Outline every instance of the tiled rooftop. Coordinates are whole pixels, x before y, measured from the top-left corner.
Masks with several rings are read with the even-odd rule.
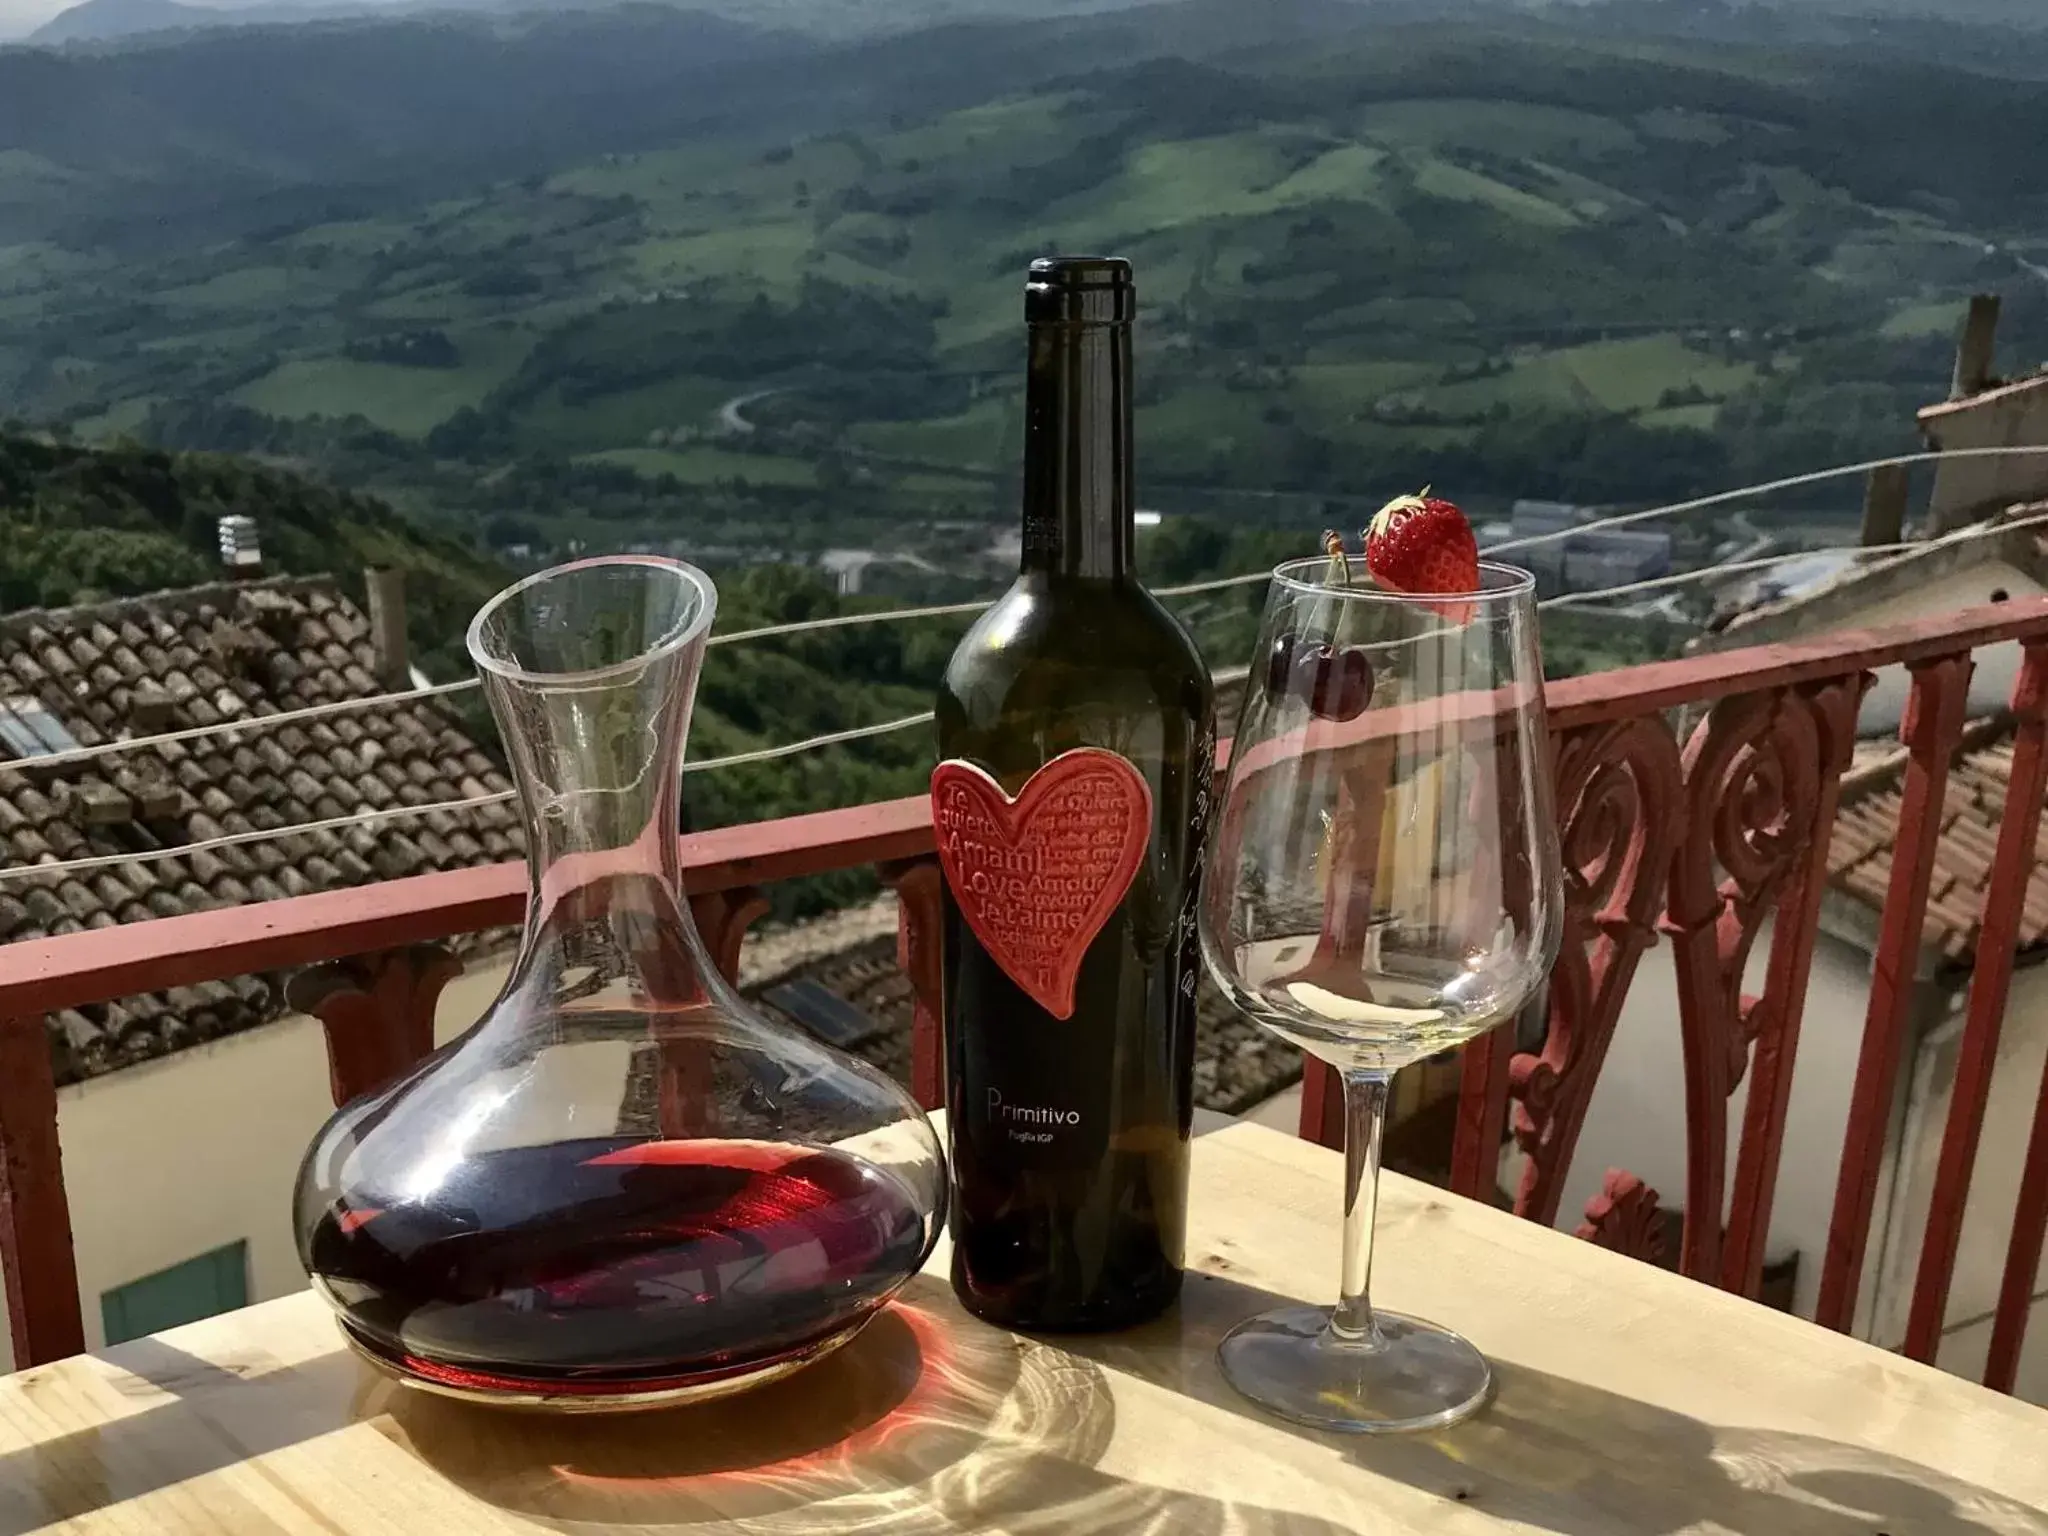
[[[1953,962],[1967,962],[1974,953],[1983,893],[1996,847],[2013,757],[2012,727],[2006,722],[1984,722],[1969,729],[1950,773],[1924,931],[1925,942]],[[1888,887],[1901,806],[1905,759],[1895,751],[1846,777],[1830,851],[1831,884],[1874,908],[1882,907]],[[2022,952],[2048,941],[2048,832],[2043,835],[2024,899],[2019,943]]]
[[[382,693],[367,617],[325,578],[216,585],[67,609],[23,611],[0,619],[0,758],[0,862],[12,866],[180,846],[232,833],[276,829],[372,809],[459,799],[507,788],[506,779],[450,717],[429,703],[370,708],[306,722],[156,746],[69,767],[39,768],[29,743],[83,746]],[[514,807],[502,805],[265,840],[57,877],[10,877],[0,884],[0,941],[21,940],[520,857],[523,845]],[[267,1021],[284,1011],[277,979],[253,977],[137,997],[49,1020],[58,1081],[89,1077]]]
[[[776,994],[791,983],[815,982],[873,1021],[874,1030],[851,1049],[902,1082],[910,1079],[913,997],[910,985],[897,966],[893,899],[885,896],[875,905],[807,923],[751,934],[741,965],[742,988],[757,1006],[795,1029],[805,1024],[775,1005]],[[1247,1019],[1223,997],[1204,973],[1197,996],[1197,1036],[1194,1070],[1195,1100],[1202,1108],[1239,1114],[1296,1081],[1301,1075],[1300,1051]]]

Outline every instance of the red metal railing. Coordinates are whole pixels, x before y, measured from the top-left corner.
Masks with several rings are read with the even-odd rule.
[[[1930,621],[1657,664],[1552,685],[1552,734],[1567,877],[1568,938],[1551,984],[1544,1042],[1524,1053],[1504,1031],[1468,1046],[1451,1181],[1464,1194],[1491,1195],[1506,1134],[1526,1153],[1515,1210],[1553,1224],[1587,1106],[1641,955],[1662,937],[1673,944],[1686,1089],[1685,1273],[1748,1295],[1758,1290],[1841,777],[1849,763],[1857,708],[1875,667],[1905,665],[1913,684],[1901,734],[1911,759],[1821,1288],[1820,1321],[1844,1329],[1854,1316],[1940,826],[1945,774],[1961,735],[1971,653],[1987,645],[2022,641],[2011,787],[1985,901],[1961,1057],[1913,1298],[1907,1351],[1926,1360],[1938,1343],[1984,1113],[2048,771],[2048,599],[2031,599]],[[506,864],[0,947],[0,1250],[18,1366],[74,1354],[84,1340],[43,1014],[147,991],[258,972],[299,969],[290,996],[325,1025],[336,1102],[387,1080],[426,1049],[436,997],[455,969],[438,941],[520,919],[525,870]],[[928,1105],[939,1100],[938,895],[928,803],[922,797],[686,836],[685,874],[706,943],[730,975],[766,883],[864,864],[877,865],[899,894],[899,959],[917,994],[914,1088]],[[1987,1382],[2011,1388],[2048,1214],[2048,1080],[2043,1083],[1994,1328]],[[1622,1251],[1643,1252],[1655,1236],[1654,1191],[1615,1170],[1579,1232]],[[1335,1088],[1327,1070],[1308,1064],[1302,1132],[1323,1137]],[[1742,994],[1743,963],[1767,916],[1774,934],[1762,994]],[[1729,1097],[1750,1078],[1731,1194],[1725,1177]],[[1690,720],[1682,746],[1671,715]]]

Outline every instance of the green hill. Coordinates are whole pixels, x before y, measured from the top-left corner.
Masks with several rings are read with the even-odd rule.
[[[206,582],[218,577],[217,521],[241,513],[258,521],[267,570],[292,574],[332,573],[361,600],[360,572],[373,563],[405,568],[413,652],[437,680],[469,675],[462,639],[471,615],[513,575],[456,538],[421,527],[373,498],[349,494],[247,458],[135,448],[93,449],[23,433],[0,432],[0,536],[10,556],[0,567],[0,610],[64,605]],[[964,620],[872,626],[712,649],[704,671],[691,742],[692,758],[737,754],[924,711]],[[695,826],[716,826],[914,793],[930,770],[929,732],[914,729],[846,746],[691,776],[686,797]],[[838,614],[849,605],[814,578],[786,567],[762,566],[719,579],[721,632]],[[872,881],[863,871],[776,893],[790,910],[844,898]],[[474,695],[459,699],[482,742],[496,739]]]
[[[373,498],[344,493],[287,471],[225,455],[168,452],[131,444],[97,449],[24,433],[0,432],[0,539],[9,553],[0,566],[0,610],[67,605],[202,583],[219,578],[218,523],[224,515],[250,515],[258,523],[266,569],[289,574],[332,573],[362,598],[360,572],[375,564],[405,569],[413,653],[443,676],[454,675],[463,631],[478,605],[512,579],[505,567],[447,534],[421,528]]]
[[[2048,162],[2010,147],[2048,140],[2048,41],[2009,29],[1650,0],[1586,8],[1190,0],[1008,22],[975,18],[842,43],[784,29],[762,7],[726,7],[766,26],[649,5],[506,17],[420,17],[209,33],[94,53],[0,52],[0,401],[89,438],[284,456],[501,548],[649,547],[811,553],[846,545],[943,550],[942,528],[1009,517],[1020,423],[1017,290],[1025,261],[1051,248],[1114,248],[1140,266],[1142,484],[1155,506],[1255,516],[1319,519],[1318,505],[1432,481],[1474,496],[1557,495],[1590,502],[1679,496],[1914,445],[1912,410],[1945,389],[1953,330],[1968,292],[2003,291],[2007,357],[2048,357]]]

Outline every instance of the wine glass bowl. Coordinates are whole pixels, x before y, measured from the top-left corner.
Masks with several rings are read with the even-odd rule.
[[[1324,1427],[1369,1431],[1442,1426],[1477,1410],[1490,1380],[1483,1358],[1460,1338],[1421,1322],[1372,1312],[1367,1295],[1373,1191],[1388,1078],[1403,1065],[1464,1043],[1512,1018],[1544,982],[1561,937],[1561,891],[1531,577],[1512,568],[1483,564],[1478,591],[1420,598],[1363,585],[1327,585],[1327,560],[1282,565],[1273,577],[1201,892],[1200,925],[1204,956],[1222,991],[1251,1018],[1337,1068],[1345,1084],[1350,1159],[1344,1299],[1336,1308],[1296,1308],[1245,1324],[1221,1346],[1225,1374],[1249,1396],[1287,1417]]]

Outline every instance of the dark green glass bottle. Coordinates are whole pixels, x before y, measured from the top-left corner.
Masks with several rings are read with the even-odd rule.
[[[1013,1328],[1072,1331],[1121,1327],[1157,1314],[1178,1295],[1182,1277],[1198,956],[1194,898],[1209,809],[1215,734],[1213,684],[1191,638],[1135,578],[1132,357],[1135,294],[1128,262],[1098,257],[1035,261],[1027,285],[1028,370],[1022,554],[1018,580],[971,629],[953,656],[938,696],[934,811],[946,880],[944,967],[955,1288],[970,1312]]]

